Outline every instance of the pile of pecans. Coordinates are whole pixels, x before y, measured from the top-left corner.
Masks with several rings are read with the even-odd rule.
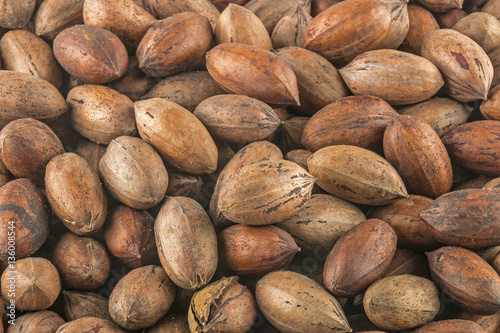
[[[0,0],[0,288],[0,333],[116,333],[217,332],[236,333],[411,332],[500,333],[500,0],[361,0]]]

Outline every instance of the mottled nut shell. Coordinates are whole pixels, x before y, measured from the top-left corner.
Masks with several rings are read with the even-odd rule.
[[[82,290],[95,290],[104,284],[109,274],[111,266],[109,255],[104,245],[98,241],[91,237],[84,237],[78,236],[72,233],[67,233],[60,238],[54,249],[52,261],[60,273],[62,279],[70,288]]]
[[[111,293],[109,300],[109,311],[113,321],[122,327],[128,330],[134,330],[151,326],[161,319],[168,311],[175,298],[176,289],[174,285],[170,280],[164,270],[160,266],[150,265],[139,268],[136,268],[120,279]]]
[[[441,72],[445,81],[445,87],[448,91],[449,96],[459,101],[464,102],[472,101],[478,99],[486,99],[493,77],[493,66],[485,51],[470,38],[454,30],[448,29],[440,29],[430,32],[424,39],[421,50],[422,56],[426,58],[435,64]]]
[[[454,9],[461,8],[464,1],[465,0],[418,0],[417,2],[421,5],[434,13],[444,13]]]
[[[222,269],[231,274],[235,274],[240,276],[247,275],[255,275],[260,276],[279,269],[283,267],[290,262],[299,249],[292,237],[285,231],[272,225],[266,226],[256,226],[234,225],[225,229],[218,234],[218,244],[220,265]]]
[[[238,170],[245,166],[253,163],[262,162],[269,160],[283,160],[283,155],[279,148],[270,142],[264,141],[258,141],[247,145],[237,152],[226,165],[220,174],[215,185],[214,191],[210,200],[209,209],[210,216],[215,227],[218,229],[223,226],[227,226],[229,223],[227,219],[219,209],[218,204],[220,200],[220,192],[226,182],[235,175]]]
[[[128,62],[128,55],[125,47],[118,37],[106,29],[84,25],[77,25],[66,29],[57,35],[53,43],[54,55],[63,68],[70,74],[87,83],[92,84],[101,84],[109,82],[118,78],[126,73]]]
[[[211,46],[213,33],[209,21],[203,16],[199,14],[191,12],[187,12],[174,15],[160,21],[154,23],[142,39],[137,48],[136,55],[139,62],[139,66],[148,76],[155,77],[163,77],[175,74],[191,69],[199,63],[203,58]]]
[[[52,158],[65,152],[62,143],[50,127],[40,121],[30,118],[23,118],[11,122],[0,131],[0,156],[4,164],[11,173],[16,177],[27,178],[35,180],[43,178],[45,174],[47,165]]]
[[[407,8],[408,2],[407,0],[382,0],[388,7],[391,13],[391,23],[388,34],[381,43],[377,45],[377,49],[397,49],[405,39],[407,34],[409,30],[409,17]]]
[[[250,0],[245,4],[245,8],[249,9],[261,20],[269,33],[270,35],[278,22],[282,17],[287,15],[291,13],[296,9],[297,5],[303,6],[308,14],[310,13],[311,7],[311,0],[283,0],[279,1],[271,0]]]
[[[214,228],[208,216],[201,205],[192,199],[185,197],[167,197],[155,221],[155,234],[158,253],[163,267],[172,281],[181,288],[194,290],[204,286],[211,280],[217,268],[218,259],[217,250],[217,240]]]
[[[155,17],[135,3],[133,0],[116,0],[112,1],[100,0],[85,0],[83,8],[83,18],[86,25],[94,26],[104,28],[115,34],[124,44],[130,50],[134,50],[137,46],[151,25],[156,21]]]
[[[206,184],[202,177],[197,175],[190,175],[178,172],[171,171],[169,174],[169,182],[166,194],[169,196],[182,196],[191,198],[199,203],[204,207],[208,203],[208,199],[209,193],[205,189]]]
[[[157,257],[157,252],[155,244],[154,229],[154,218],[146,211],[142,211],[136,210],[124,205],[120,205],[109,216],[105,225],[103,236],[110,253],[129,267],[134,268],[152,264]]]
[[[424,210],[420,212],[420,216],[431,226],[435,238],[448,245],[461,246],[472,249],[479,249],[499,245],[500,243],[500,192],[496,191],[477,189],[464,189],[466,190],[455,191],[442,195],[431,204]]]
[[[500,191],[500,177],[497,177],[490,181],[482,187],[484,188],[482,189],[489,190]]]
[[[467,169],[480,174],[496,177],[500,176],[500,146],[497,144],[498,134],[500,130],[500,122],[491,120],[478,121],[465,124],[458,127],[444,136],[442,140],[447,150],[452,161],[461,166]]]
[[[436,133],[441,137],[457,127],[466,123],[472,110],[463,103],[461,103],[449,98],[434,98],[427,101],[410,106],[405,107],[398,110],[399,114],[418,117],[429,123]]]
[[[84,85],[73,88],[69,91],[66,101],[71,106],[70,115],[71,126],[79,133],[86,138],[100,144],[108,144],[114,139],[120,136],[131,135],[135,134],[136,130],[133,101],[127,97],[110,88],[99,85]]]
[[[53,54],[52,49],[45,41],[34,34],[24,30],[12,30],[7,33],[1,38],[0,42],[1,58],[3,69],[34,75],[49,82],[57,88],[61,87],[62,79],[62,71]]]
[[[37,251],[45,242],[49,234],[49,225],[50,211],[47,200],[40,190],[28,179],[17,179],[8,183],[0,188],[0,223],[3,227],[0,230],[0,258],[1,262],[14,261],[12,257],[21,258],[29,256]],[[14,248],[8,246],[13,244],[12,239],[15,244]]]
[[[159,322],[152,326],[144,330],[144,333],[190,333],[187,316],[178,314],[168,314],[162,318]]]
[[[437,67],[428,60],[419,56],[409,53],[388,49],[386,50],[376,50],[363,53],[359,55],[351,62],[346,66],[340,69],[339,72],[349,88],[356,95],[368,95],[380,97],[392,105],[406,105],[421,102],[431,97],[437,93],[444,83],[443,79]]]
[[[407,6],[409,21],[409,30],[400,48],[403,51],[419,55],[421,54],[421,49],[422,43],[426,35],[430,32],[439,29],[439,25],[431,12],[416,4],[412,3]]]
[[[36,5],[36,0],[26,0],[22,1],[16,0],[2,0],[0,3],[0,27],[11,29],[17,29],[22,28],[27,25],[35,9]]]
[[[83,317],[72,321],[68,322],[61,326],[59,328],[55,333],[84,333],[88,332],[97,333],[126,333],[117,326],[117,325],[110,320],[100,318],[92,317]]]
[[[188,312],[188,321],[191,332],[199,333],[206,332],[224,332],[245,333],[251,328],[257,317],[257,311],[254,297],[247,287],[237,282],[237,277],[224,277],[219,280],[208,285],[194,294],[191,300]]]
[[[323,277],[324,285],[335,295],[343,297],[353,296],[359,294],[381,276],[388,267],[393,257],[396,250],[397,238],[396,234],[389,224],[377,219],[369,219],[358,224],[340,237],[329,254],[326,260],[323,272]]]
[[[206,54],[206,63],[208,71],[213,78],[226,90],[258,99],[266,103],[274,104],[295,105],[299,105],[299,100],[297,82],[294,72],[286,62],[274,54],[259,47],[235,43],[224,43],[215,47]]]
[[[410,192],[426,196],[432,198],[436,198],[441,195],[448,192],[451,188],[453,180],[452,167],[450,159],[445,147],[438,135],[429,124],[420,118],[412,116],[398,116],[386,129],[384,134],[383,145],[385,158],[396,168],[405,182],[407,188]]]
[[[159,82],[146,94],[141,98],[143,99],[156,98],[154,97],[165,98],[172,102],[176,103],[190,111],[194,111],[197,106],[203,101],[213,96],[225,94],[224,90],[217,84],[207,71],[193,71],[183,73],[166,78]]]
[[[277,128],[281,125],[281,121],[272,108],[266,104],[256,99],[247,96],[237,95],[217,95],[209,98],[201,102],[196,108],[193,114],[202,122],[210,133],[216,138],[230,143],[245,144],[255,141],[263,140],[274,133]]]
[[[497,272],[483,259],[472,251],[457,247],[447,246],[449,247],[443,247],[427,254],[432,277],[436,284],[450,297],[454,300],[456,305],[461,308],[472,313],[486,315],[491,315],[499,311],[500,307],[500,278]]]
[[[425,257],[421,254],[405,249],[396,249],[396,250],[390,264],[385,271],[382,277],[386,277],[407,274],[419,276],[427,278],[430,277],[430,274],[427,261]]]
[[[56,332],[59,327],[65,323],[65,320],[56,313],[48,310],[40,311],[27,313],[18,317],[15,321],[15,325],[9,325],[6,330],[6,333],[20,333],[27,332],[48,333],[52,333]]]
[[[85,317],[93,317],[111,320],[108,308],[108,299],[101,295],[93,292],[69,291],[62,291],[65,317],[70,321]]]
[[[364,148],[371,148],[381,143],[385,129],[398,115],[396,111],[385,101],[380,98],[372,96],[349,96],[338,100],[324,107],[310,118],[305,125],[301,138],[301,143],[309,150],[316,151],[327,146],[338,145],[349,145],[358,146]]]
[[[475,41],[478,45],[482,47],[485,52],[489,52],[500,46],[500,23],[497,18],[490,14],[481,12],[475,12],[468,15],[455,24],[452,29],[457,31],[465,35]]]
[[[337,64],[350,61],[356,56],[361,53],[375,48],[378,44],[384,40],[388,33],[391,23],[391,14],[387,5],[378,0],[347,0],[334,5],[322,12],[311,21],[306,30],[304,45],[305,48],[318,53],[333,63]],[[363,22],[363,28],[360,30],[359,24],[353,24],[353,22]]]
[[[231,3],[220,15],[214,30],[216,44],[229,43],[238,43],[256,46],[270,51],[273,47],[269,34],[262,22],[253,12],[244,7]]]
[[[297,78],[297,82],[299,93],[300,105],[299,109],[309,114],[313,114],[320,109],[333,102],[348,95],[349,91],[337,70],[330,62],[318,54],[300,47],[288,47],[274,51],[274,53],[284,60],[293,70]]]
[[[319,283],[303,275],[289,271],[276,271],[268,274],[259,280],[256,287],[256,296],[257,304],[267,320],[275,327],[284,332],[297,333],[306,332],[313,328],[315,333],[323,333],[335,331],[340,332],[351,332],[350,328],[341,306],[332,294],[328,293]]]
[[[52,159],[47,166],[45,178],[46,191],[48,200],[53,211],[65,225],[69,229],[76,234],[81,235],[91,234],[97,232],[101,227],[105,221],[107,209],[107,198],[97,174],[83,158],[73,153],[67,153],[57,156]]]
[[[316,183],[329,193],[346,200],[356,203],[375,205],[381,205],[390,203],[394,200],[407,197],[408,195],[403,181],[395,169],[384,159],[379,155],[373,152],[360,147],[345,145],[337,145],[323,148],[315,152],[308,160],[308,168],[312,176],[316,178]]]
[[[16,310],[25,311],[45,310],[49,308],[58,297],[61,289],[61,284],[58,271],[54,265],[49,261],[43,258],[37,257],[31,257],[18,260],[6,269],[1,276],[1,286],[3,298],[7,301],[14,299]],[[8,289],[15,289],[14,296]],[[11,288],[11,284],[14,284],[14,288]]]
[[[175,103],[161,98],[147,99],[149,100],[139,101],[134,103],[137,127],[141,138],[154,147],[167,163],[179,170],[191,174],[201,174],[210,173],[216,170],[218,153],[216,145],[205,127],[192,113]]]
[[[238,170],[234,175],[223,184],[219,196],[218,208],[228,219],[237,223],[259,225],[270,224],[281,221],[298,212],[310,198],[312,188],[314,184],[314,178],[301,167],[293,162],[283,160],[281,161],[269,161],[247,165]]]
[[[497,86],[490,90],[488,95],[488,99],[483,101],[480,106],[480,112],[486,119],[491,120],[500,120],[500,86]]]
[[[488,316],[476,315],[465,311],[461,311],[459,315],[458,315],[460,319],[470,320],[480,325],[484,329],[484,333],[497,333],[500,328],[500,312],[497,312],[496,314]]]
[[[67,111],[68,107],[61,93],[51,84],[46,81],[35,76],[12,71],[0,70],[0,82],[3,82],[0,86],[0,104],[2,107],[0,110],[0,125],[5,125],[12,120],[28,117],[38,119],[45,119],[57,117]]]
[[[99,173],[106,187],[112,196],[129,206],[136,209],[147,209],[152,207],[159,203],[164,197],[168,186],[168,174],[164,164],[158,153],[147,143],[139,138],[126,136],[122,136],[113,140],[108,146],[99,163]]]
[[[294,11],[282,17],[278,22],[273,30],[271,37],[273,48],[276,49],[287,47],[303,47],[305,34],[307,26],[312,20],[312,16],[308,13],[304,7],[298,4]]]
[[[60,32],[66,28],[75,25],[84,23],[83,18],[83,10],[84,0],[44,0],[38,8],[34,16],[34,23],[36,34],[50,40],[54,39],[57,35]]]
[[[437,314],[440,308],[439,292],[435,284],[431,281],[425,278],[411,275],[399,275],[385,278],[384,278],[372,284],[364,294],[363,305],[366,313],[371,322],[384,329],[391,330],[404,330],[416,327],[431,321]]]
[[[279,227],[290,233],[297,243],[301,250],[313,254],[321,250],[326,251],[330,251],[339,238],[346,232],[362,221],[366,220],[365,216],[359,208],[348,202],[333,196],[324,194],[313,194],[309,200],[299,212],[292,216],[276,224]]]
[[[436,19],[439,24],[440,28],[447,29],[451,29],[460,20],[468,15],[469,14],[462,9],[460,9],[456,8],[458,9],[453,9],[447,12],[442,14],[436,15]],[[483,0],[478,0],[481,1],[485,1]]]
[[[388,223],[395,231],[397,235],[398,247],[421,251],[434,250],[442,244],[434,238],[432,228],[419,215],[419,213],[433,203],[432,199],[422,196],[410,194],[407,198],[400,199],[384,206],[376,207],[369,212],[369,217],[380,219]]]
[[[456,319],[452,319],[446,320],[432,322],[412,331],[411,333],[485,333],[484,329],[478,324],[470,320]]]
[[[127,71],[123,76],[109,83],[108,86],[109,87],[128,97],[133,101],[140,100],[142,96],[143,96],[158,83],[157,79],[148,76],[139,68],[137,58],[134,56],[130,56]]]
[[[99,162],[107,147],[108,146],[98,144],[94,142],[85,140],[79,142],[74,152],[85,159],[94,171],[98,172]]]

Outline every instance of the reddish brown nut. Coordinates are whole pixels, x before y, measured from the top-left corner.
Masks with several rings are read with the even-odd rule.
[[[357,295],[383,275],[385,271],[389,266],[396,250],[397,238],[396,234],[392,228],[386,223],[381,220],[375,219],[369,219],[358,224],[341,236],[330,252],[326,260],[323,272],[323,277],[324,285],[334,294],[343,297]]]
[[[208,200],[208,194],[205,190],[205,182],[201,176],[195,175],[190,175],[174,171],[169,173],[169,181],[167,190],[166,194],[173,197],[178,196],[182,196],[191,198],[199,203],[204,206]]]
[[[117,325],[110,320],[103,319],[94,317],[83,317],[78,319],[68,322],[61,326],[59,328],[55,333],[85,333],[89,332],[96,333],[126,333],[117,326]]]
[[[45,124],[37,120],[29,118],[16,120],[11,122],[0,131],[0,157],[7,168],[15,177],[26,178],[36,180],[44,177],[47,165],[52,158],[64,152],[64,148],[61,142],[54,132]]]
[[[449,246],[427,253],[432,277],[436,284],[449,296],[454,300],[457,306],[467,311],[477,314],[490,315],[496,313],[500,308],[500,278],[497,272],[485,261],[479,256],[473,252],[462,248]]]
[[[157,252],[155,244],[154,232],[153,228],[154,224],[154,218],[146,211],[142,211],[136,210],[122,204],[114,210],[107,219],[104,230],[104,238],[107,246],[111,254],[116,257],[123,263],[130,267],[135,268],[147,265],[152,264],[157,257]]]
[[[61,284],[59,274],[55,266],[49,261],[43,258],[35,257],[32,257],[18,260],[6,269],[1,276],[1,287],[3,298],[9,302],[14,301],[17,310],[26,311],[44,310],[49,308],[55,301],[59,295],[61,288]],[[11,289],[15,289],[14,293],[8,291]]]
[[[0,27],[11,29],[18,29],[22,28],[27,25],[35,9],[36,5],[36,0],[16,1],[18,0],[2,0],[0,3]]]
[[[426,277],[424,278],[430,277],[430,274],[426,258],[422,255],[407,249],[396,249],[395,253],[392,259],[390,264],[383,275],[383,277],[387,277],[391,276],[408,274],[417,276]]]
[[[87,83],[94,84],[101,84],[109,82],[124,75],[127,69],[128,61],[128,55],[125,47],[118,37],[106,29],[84,25],[78,25],[66,29],[57,35],[53,43],[54,54],[57,60],[68,73]]]
[[[178,314],[168,314],[162,318],[159,322],[154,325],[150,327],[145,329],[144,333],[190,333],[187,316]]]
[[[175,297],[176,290],[174,285],[170,280],[164,270],[160,266],[151,265],[134,269],[122,278],[115,287],[112,292],[109,299],[109,311],[113,321],[125,329],[134,330],[151,326],[161,319],[168,311]]]
[[[163,77],[175,74],[191,69],[201,61],[211,46],[213,32],[208,19],[199,14],[191,12],[186,12],[173,15],[165,19],[158,21],[152,25],[143,38],[137,48],[136,55],[139,63],[139,67],[149,76],[154,77]]]
[[[98,172],[99,162],[106,149],[106,145],[101,145],[91,141],[84,140],[84,141],[79,142],[75,150],[75,153],[84,158],[88,163],[94,171]]]
[[[34,23],[36,34],[50,40],[54,39],[58,33],[65,29],[65,28],[84,23],[82,13],[84,2],[84,0],[45,0],[39,6],[34,16]]]
[[[15,325],[9,325],[5,333],[20,333],[27,332],[48,333],[52,333],[56,332],[59,327],[65,323],[64,319],[60,317],[57,313],[47,310],[39,311],[27,313],[18,317],[15,321]]]
[[[105,246],[93,238],[77,236],[72,233],[65,233],[59,240],[54,249],[52,261],[59,271],[63,280],[70,288],[82,290],[95,290],[104,284],[109,274],[111,266],[109,256]]]
[[[235,225],[227,228],[218,234],[219,259],[222,268],[232,274],[243,275],[263,275],[281,268],[290,262],[298,251],[300,250],[293,239],[290,234],[283,230],[274,226],[255,226]]]
[[[70,291],[63,291],[63,305],[66,318],[70,321],[85,317],[93,317],[111,320],[108,309],[108,299],[101,295],[92,292]]]
[[[0,223],[3,227],[0,230],[0,260],[4,262],[13,261],[13,258],[24,258],[34,253],[43,245],[47,238],[49,233],[49,217],[50,212],[47,200],[40,190],[28,179],[16,179],[1,187],[0,188]]]
[[[445,320],[432,322],[412,331],[411,333],[484,333],[485,331],[481,326],[474,322],[469,320],[455,319]]]
[[[409,30],[401,46],[401,50],[407,52],[419,55],[421,54],[421,49],[422,43],[426,35],[430,32],[439,29],[439,25],[431,12],[417,4],[412,3],[407,6],[409,21]]]

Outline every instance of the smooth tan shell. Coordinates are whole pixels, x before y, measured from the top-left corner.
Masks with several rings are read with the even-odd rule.
[[[203,16],[199,14],[191,12],[183,12],[153,23],[140,42],[137,48],[136,53],[140,68],[149,76],[154,77],[164,77],[192,69],[204,58],[206,53],[211,47],[213,33],[209,21]]]
[[[298,5],[295,11],[282,17],[273,30],[271,37],[273,48],[276,49],[293,46],[298,47],[302,47],[304,44],[304,38],[306,29],[308,25],[313,19],[303,6]]]
[[[53,85],[46,81],[35,76],[17,72],[4,70],[0,70],[0,99],[0,124],[5,125],[10,121],[15,119],[29,117],[37,119],[45,119],[57,117],[67,111],[68,107],[62,95]]]
[[[222,12],[218,19],[215,29],[215,40],[217,44],[228,43],[238,43],[260,47],[267,50],[271,50],[273,47],[270,36],[262,22],[254,13],[246,8],[236,4],[230,3],[228,7]]]
[[[307,121],[301,135],[301,143],[307,148],[312,151],[316,151],[322,148],[333,145],[351,145],[366,148],[371,148],[381,143],[385,129],[398,115],[396,111],[385,101],[380,98],[372,96],[350,96],[338,100],[329,104],[320,110]]]
[[[434,251],[427,254],[432,277],[436,284],[451,298],[457,306],[465,310],[476,314],[489,315],[495,314],[500,309],[500,278],[497,272],[485,261],[479,256],[473,252],[459,247],[447,246]]]
[[[97,333],[123,333],[125,332],[117,325],[110,320],[100,318],[92,317],[83,317],[72,321],[70,321],[60,326],[55,333],[84,333],[89,331]]]
[[[46,170],[45,181],[47,197],[54,213],[59,217],[66,227],[76,234],[81,235],[85,235],[94,233],[99,230],[105,221],[107,209],[107,198],[97,174],[83,158],[73,153],[64,153],[53,158],[47,166]]]
[[[279,227],[283,229],[292,235],[302,251],[306,251],[309,253],[316,253],[320,250],[330,251],[338,239],[346,232],[367,218],[365,216],[359,208],[348,202],[331,195],[323,194],[313,194],[310,199],[298,213],[276,224]]]
[[[35,13],[34,18],[34,23],[36,35],[52,40],[57,36],[57,34],[66,28],[78,24],[83,24],[83,12],[84,0],[44,0]]]
[[[320,109],[333,102],[348,95],[349,91],[335,67],[323,57],[311,51],[298,47],[292,46],[273,51],[274,53],[284,60],[292,69],[296,75],[300,102],[300,110],[309,114],[313,114]]]
[[[153,146],[164,159],[172,166],[184,172],[191,174],[201,174],[210,173],[216,170],[218,153],[217,148],[213,140],[203,124],[190,112],[177,104],[161,98],[154,98],[149,100],[139,101],[134,103],[136,121],[139,133],[142,139]]]
[[[407,8],[408,0],[382,0],[382,2],[386,4],[391,12],[391,23],[388,34],[381,43],[377,45],[377,49],[397,49],[401,44],[405,38],[409,30],[409,17]]]
[[[256,99],[247,96],[226,94],[211,97],[203,101],[198,105],[193,113],[206,127],[209,132],[216,138],[230,143],[245,144],[255,141],[265,140],[268,136],[272,135],[281,124],[281,121],[271,107],[264,103]]]
[[[12,333],[22,333],[28,330],[32,330],[33,332],[48,333],[56,332],[59,327],[65,323],[65,320],[56,313],[52,311],[46,310],[30,312],[17,317],[15,323],[17,325],[9,325],[5,332]]]
[[[416,2],[434,13],[444,13],[454,9],[461,8],[464,1],[465,0],[419,0]]]
[[[390,225],[379,219],[369,219],[358,224],[341,236],[330,251],[325,263],[323,271],[323,282],[327,289],[331,291],[334,295],[346,297],[357,295],[374,282],[381,277],[390,264],[396,250],[397,238],[396,234]]]
[[[2,65],[4,69],[33,75],[41,78],[49,82],[57,88],[61,87],[62,79],[62,71],[53,54],[52,49],[45,41],[34,34],[24,30],[13,30],[6,33],[0,40],[0,49]]]
[[[112,320],[125,329],[132,330],[143,328],[151,326],[161,319],[168,311],[175,299],[176,289],[174,285],[165,272],[160,266],[154,265],[149,265],[134,269],[121,278],[113,289],[109,298],[109,310]]]
[[[70,115],[70,119],[72,127],[83,136],[90,140],[100,144],[108,144],[114,139],[120,136],[130,136],[135,134],[136,130],[134,110],[134,105],[132,100],[126,96],[108,87],[99,85],[85,85],[75,87],[69,91],[66,101],[71,106]]]
[[[434,63],[442,73],[449,96],[461,102],[466,102],[478,99],[486,99],[493,77],[493,67],[491,62],[484,50],[470,38],[456,31],[449,29],[439,29],[428,34],[425,38],[422,44],[422,56]]]
[[[305,48],[318,53],[330,61],[335,64],[351,61],[356,56],[361,53],[372,49],[382,42],[387,35],[391,24],[391,14],[387,5],[378,0],[347,0],[334,5],[322,12],[311,21],[306,30],[304,45]],[[360,25],[353,22],[363,22],[362,30]]]
[[[472,110],[464,104],[449,98],[433,98],[433,99],[399,109],[398,112],[403,115],[419,117],[429,123],[436,133],[441,137],[442,137],[457,127],[466,123]]]
[[[247,145],[238,151],[229,161],[219,175],[209,205],[209,213],[214,224],[217,227],[228,223],[227,219],[218,208],[218,204],[220,200],[220,193],[226,182],[235,175],[238,170],[245,166],[253,163],[262,162],[270,160],[283,160],[283,154],[276,145],[266,141],[257,141]]]
[[[263,23],[270,35],[274,28],[281,18],[291,13],[296,9],[297,5],[303,6],[305,8],[306,12],[310,13],[312,0],[284,0],[280,1],[270,0],[250,0],[245,4],[245,8],[251,10]]]
[[[244,166],[223,184],[219,195],[218,208],[228,219],[237,223],[259,225],[271,224],[282,220],[298,212],[310,198],[312,188],[314,184],[314,178],[300,166],[290,161],[282,160],[260,162]]]
[[[307,163],[310,173],[317,179],[316,183],[322,188],[331,194],[343,199],[356,203],[375,205],[380,205],[387,204],[396,199],[407,197],[407,192],[403,182],[396,170],[387,161],[377,154],[371,151],[356,146],[340,145],[336,145],[323,148],[317,151],[309,158]]]
[[[299,100],[297,82],[294,72],[286,62],[274,54],[270,52],[254,46],[235,43],[224,43],[215,47],[206,54],[206,63],[208,71],[213,78],[226,90],[258,99],[264,102],[274,104],[299,105]]]
[[[437,67],[427,59],[409,53],[389,49],[385,50],[376,50],[363,53],[359,55],[350,63],[346,66],[340,69],[339,72],[349,88],[356,95],[368,95],[380,97],[392,105],[406,105],[421,102],[431,97],[437,93],[444,83],[443,79]]]
[[[184,289],[194,290],[202,287],[209,283],[215,272],[218,261],[216,233],[209,217],[203,209],[201,205],[192,199],[185,197],[167,197],[155,221],[155,235],[159,256],[163,267],[174,283]]]
[[[84,24],[104,28],[112,32],[121,39],[124,44],[129,50],[133,50],[137,47],[149,28],[156,20],[151,14],[139,6],[132,0],[115,0],[111,1],[101,0],[85,0],[83,8],[83,14]]]
[[[497,86],[490,90],[488,95],[488,99],[481,102],[480,109],[481,114],[488,120],[500,120],[500,86]]]
[[[489,52],[500,46],[500,23],[497,18],[490,14],[482,12],[476,12],[470,14],[463,18],[454,25],[452,29],[457,31],[473,39],[478,45],[482,47],[485,52]]]
[[[109,193],[122,202],[135,209],[148,209],[159,203],[164,198],[168,185],[168,173],[159,154],[148,144],[139,138],[122,136],[113,140],[108,146],[99,163],[99,173]]]
[[[416,4],[412,3],[407,6],[407,8],[409,19],[409,29],[405,38],[400,48],[403,51],[412,53],[417,55],[421,55],[421,46],[425,36],[430,32],[439,29],[439,25],[431,12]]]
[[[176,103],[190,111],[194,111],[197,106],[203,101],[213,96],[224,94],[224,90],[220,87],[207,71],[191,71],[168,77],[159,82],[141,98],[144,99],[157,98],[166,98],[172,102]]]
[[[379,327],[389,330],[404,330],[416,327],[431,321],[437,314],[440,308],[440,303],[439,292],[436,286],[432,281],[425,278],[411,275],[399,275],[385,278],[384,278],[372,284],[364,294],[363,305],[368,318]]]
[[[423,195],[432,198],[436,198],[441,195],[447,193],[451,188],[453,181],[453,175],[451,161],[446,149],[440,138],[430,125],[422,119],[412,116],[399,116],[386,129],[384,134],[383,145],[385,158],[396,168],[405,182],[409,191],[413,193]]]
[[[268,321],[282,332],[299,333],[308,331],[314,326],[314,332],[319,333],[336,331],[337,332],[351,332],[350,328],[341,306],[336,299],[319,284],[313,280],[303,275],[289,271],[276,271],[268,274],[258,281],[256,289],[256,298],[258,306]]]

